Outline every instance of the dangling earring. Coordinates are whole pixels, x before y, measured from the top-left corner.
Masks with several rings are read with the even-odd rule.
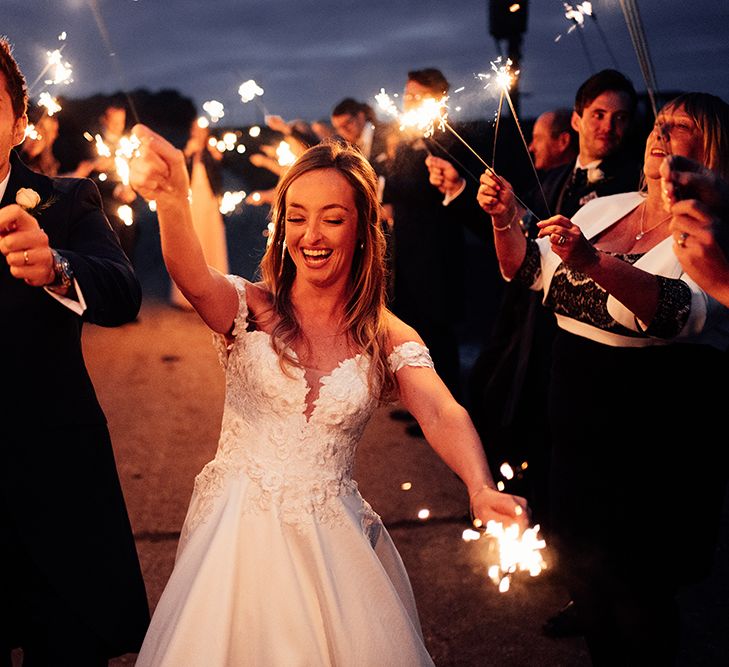
[[[362,250],[364,249],[364,241],[362,241],[361,243],[360,241],[359,249]]]

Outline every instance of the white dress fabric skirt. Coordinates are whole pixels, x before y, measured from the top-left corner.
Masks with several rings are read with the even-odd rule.
[[[401,559],[378,515],[363,501],[351,476],[356,446],[376,404],[367,387],[368,360],[362,354],[346,360],[323,379],[310,418],[305,418],[308,388],[302,370],[294,367],[290,376],[283,373],[266,332],[246,330],[245,280],[231,277],[238,290],[241,303],[230,348],[216,337],[222,363],[226,368],[226,401],[217,456],[199,473],[180,540],[174,570],[158,604],[136,664],[140,667],[306,667],[329,666],[366,667],[433,665],[424,643],[410,583]],[[416,343],[407,343],[392,352],[391,367],[432,365],[427,350]]]

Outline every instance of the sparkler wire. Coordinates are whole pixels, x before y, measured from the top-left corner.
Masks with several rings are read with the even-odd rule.
[[[492,166],[487,163],[451,126],[447,121],[443,121],[443,125],[447,129],[468,149],[472,152],[475,156],[484,166],[488,170],[489,170],[499,183],[501,185],[511,192],[517,202],[524,208],[526,212],[532,215],[536,219],[540,219],[516,194],[512,188],[507,186],[494,170]]]
[[[517,127],[524,146],[537,183],[549,218],[551,216],[551,211],[539,177],[539,175],[535,166],[519,121],[508,90],[505,90],[506,98],[512,113],[512,115]]]
[[[639,64],[655,119],[659,118],[656,97],[658,87],[645,33],[637,5],[634,0],[619,0]],[[667,155],[671,155],[670,145],[663,131],[659,128],[659,138]]]
[[[499,103],[497,113],[494,133],[492,153],[492,165],[495,166],[496,149],[498,134],[500,119],[502,111],[504,96],[504,89],[502,88],[501,90]]]
[[[593,10],[591,17],[596,27],[604,45],[613,63],[615,69],[620,69],[617,59],[614,53],[611,48],[606,36],[599,22],[596,15]]]
[[[128,91],[129,87],[126,77],[119,60],[115,57],[115,53],[108,30],[99,9],[97,0],[88,0],[90,6],[102,39],[107,49],[123,87],[125,96],[127,100],[136,124],[141,122],[132,98]]]

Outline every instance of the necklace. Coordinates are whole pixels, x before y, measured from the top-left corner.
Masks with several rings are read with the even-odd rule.
[[[647,205],[643,204],[640,217],[640,230],[635,236],[635,240],[639,240],[643,238],[646,234],[655,229],[664,223],[672,217],[672,214],[662,219],[657,223],[647,229],[643,229],[643,225],[644,221],[646,206]]]

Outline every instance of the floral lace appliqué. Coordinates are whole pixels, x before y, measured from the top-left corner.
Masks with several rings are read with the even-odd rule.
[[[407,341],[393,348],[388,358],[388,362],[393,373],[406,366],[430,368],[435,368],[428,349],[420,343],[413,341]]]

